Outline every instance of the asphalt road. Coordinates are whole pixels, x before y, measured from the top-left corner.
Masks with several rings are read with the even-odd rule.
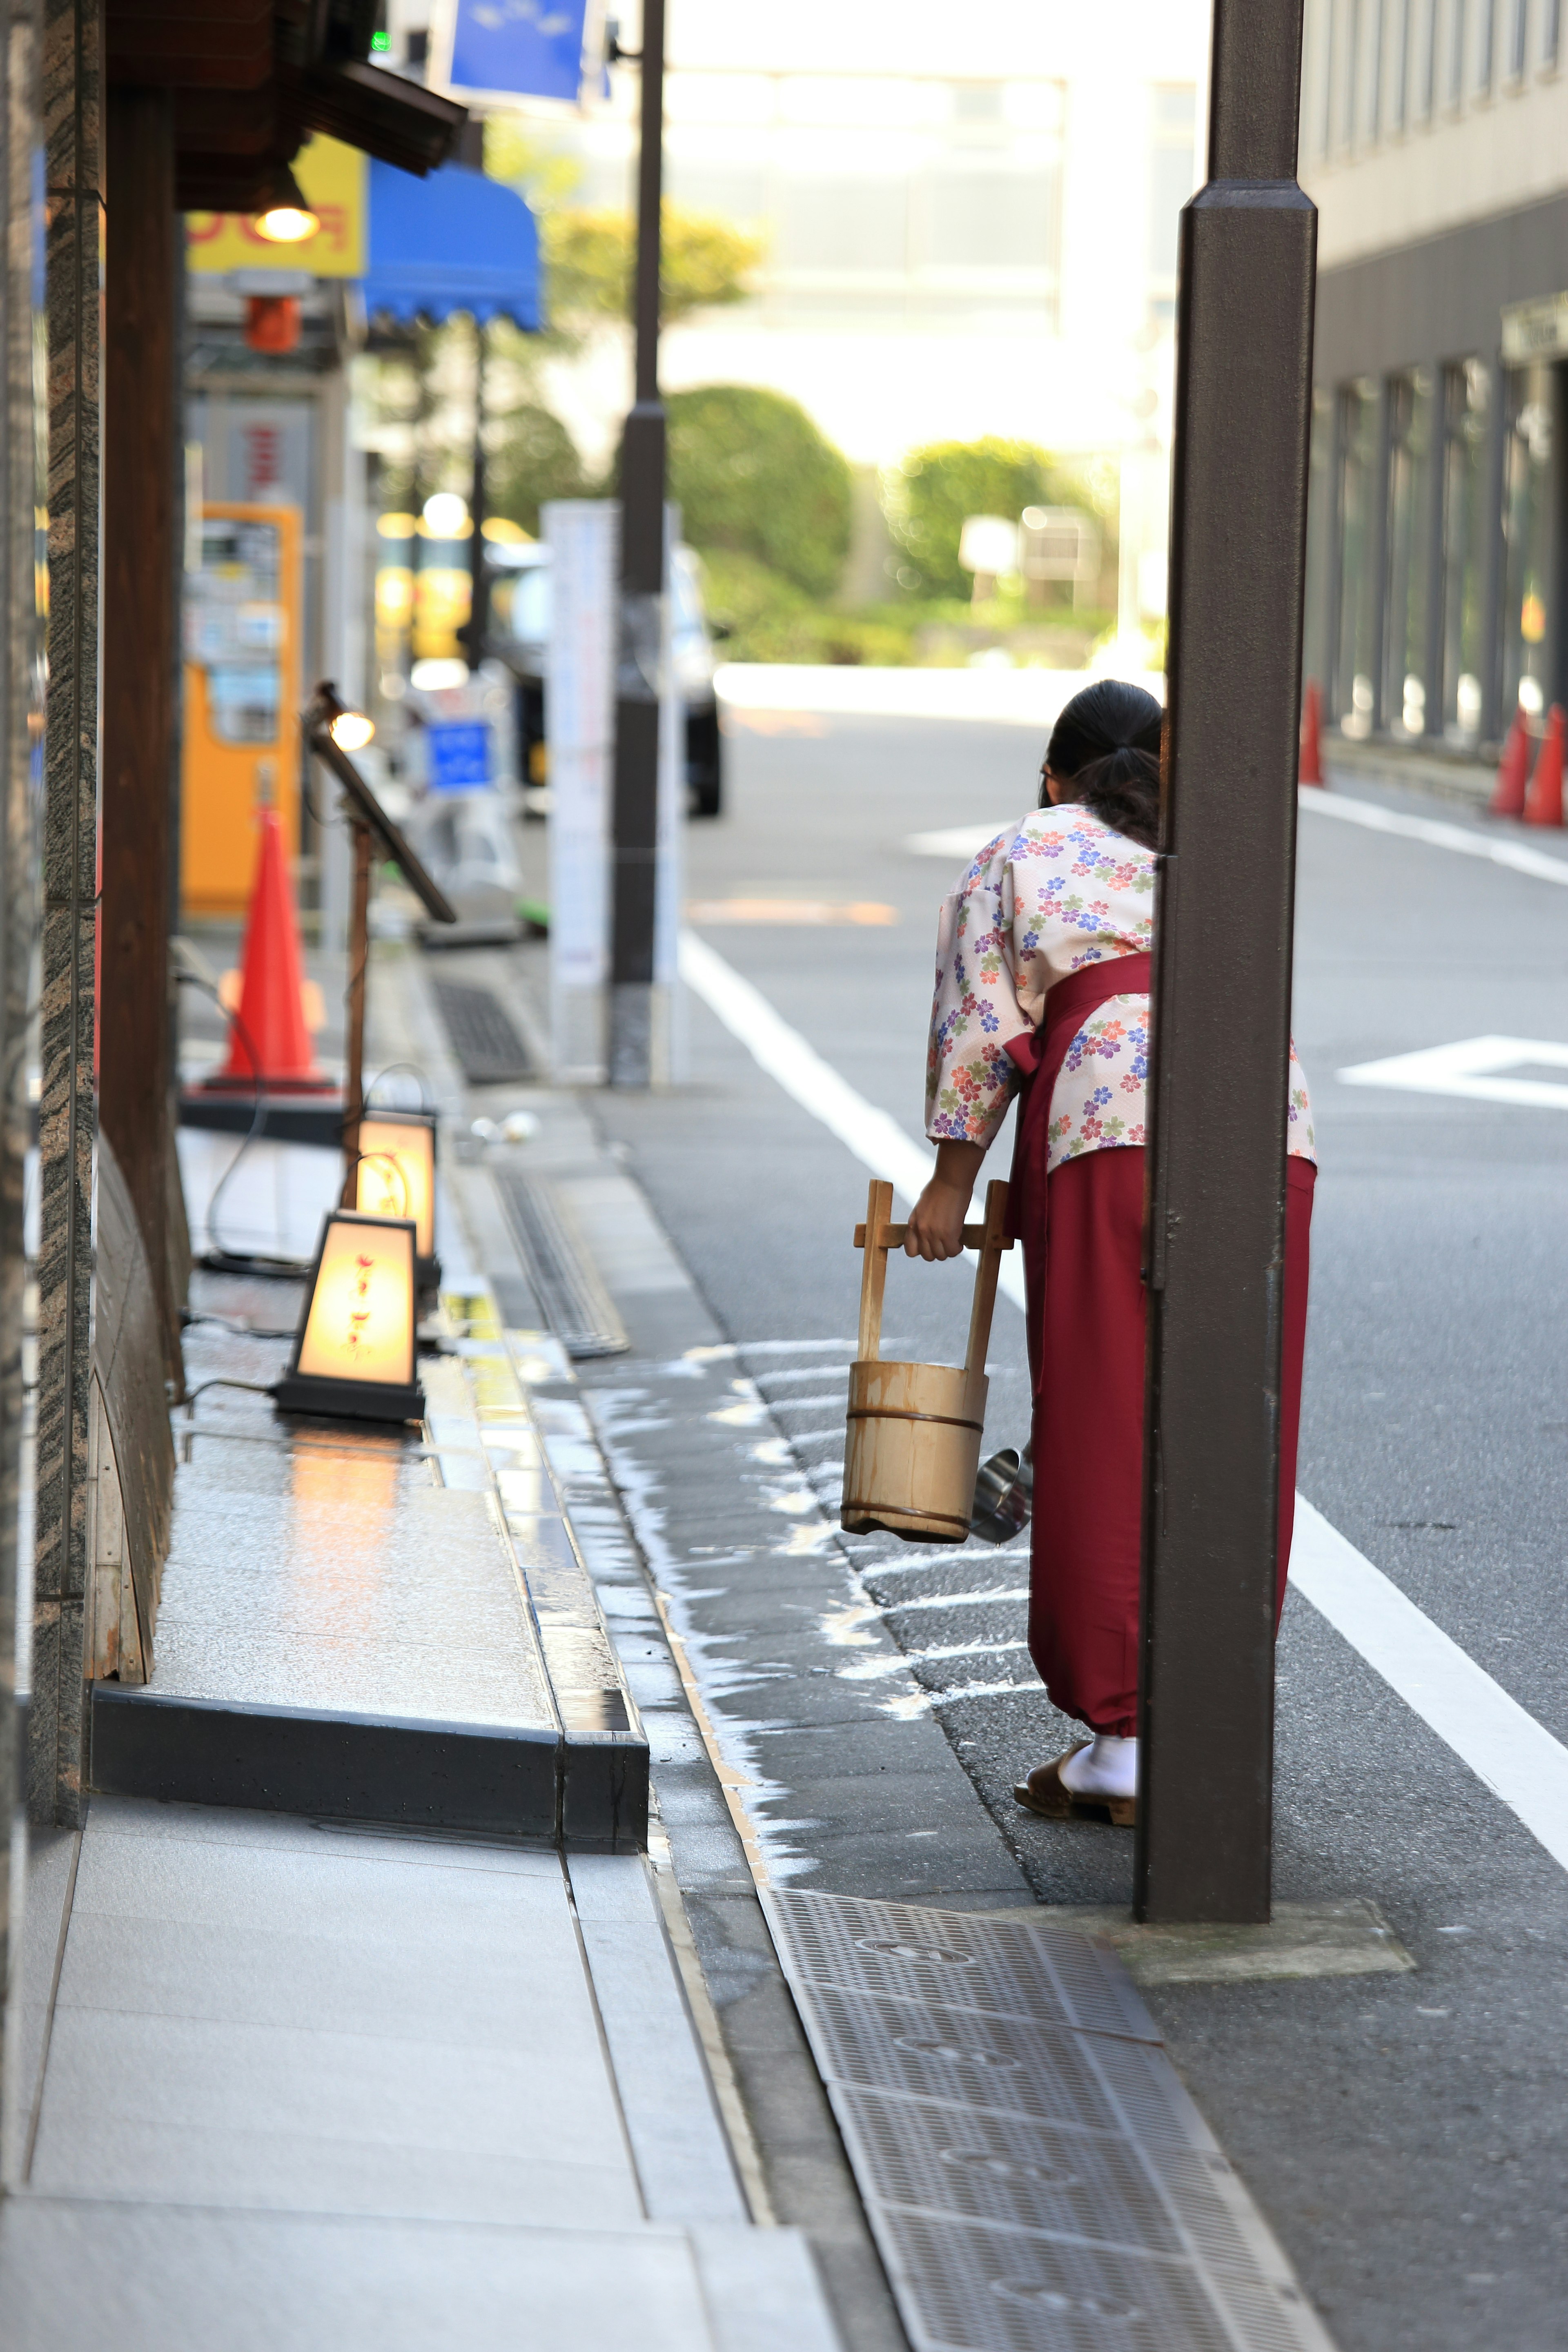
[[[1568,1496],[1568,1122],[1563,1113],[1349,1087],[1335,1073],[1359,1062],[1492,1032],[1568,1042],[1568,899],[1550,883],[1308,814],[1302,824],[1295,1032],[1313,1094],[1321,1155],[1300,1471],[1302,1491],[1557,1738],[1568,1739],[1563,1529]],[[1568,2281],[1567,1882],[1537,1841],[1303,1600],[1289,1599],[1279,1649],[1277,1897],[1375,1900],[1419,1965],[1414,1976],[1170,1990],[1152,1997],[1176,2059],[1343,2347],[1557,2347]],[[731,736],[730,814],[689,835],[689,896],[707,908],[700,932],[866,1097],[919,1135],[935,906],[962,862],[915,853],[913,834],[1010,821],[1034,802],[1040,745],[1021,728],[752,713]],[[665,1098],[603,1097],[600,1113],[830,1506],[843,1440],[841,1385],[762,1343],[847,1339],[854,1328],[866,1171],[699,1003],[691,1005],[691,1083]],[[1124,1833],[1033,1822],[1011,1803],[1011,1781],[1065,1737],[1022,1652],[1024,1556],[976,1547],[924,1559],[883,1538],[857,1548],[857,1564],[1043,1902],[1126,1901],[1131,1864]],[[968,1275],[894,1262],[887,1328],[899,1353],[952,1359],[963,1343]],[[991,1442],[1018,1442],[1026,1426],[1022,1318],[1003,1301],[992,1345]],[[714,903],[758,898],[876,904],[890,920],[835,924],[711,920]]]

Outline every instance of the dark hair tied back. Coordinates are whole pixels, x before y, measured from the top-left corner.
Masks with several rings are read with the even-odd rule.
[[[1152,850],[1158,841],[1162,713],[1160,704],[1146,690],[1123,681],[1104,678],[1075,694],[1060,713],[1049,739],[1046,761],[1056,776],[1070,787],[1070,796],[1117,832]],[[1049,798],[1042,781],[1042,806]]]

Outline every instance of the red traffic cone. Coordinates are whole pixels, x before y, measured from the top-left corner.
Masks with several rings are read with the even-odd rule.
[[[1322,772],[1321,749],[1321,711],[1320,688],[1315,680],[1308,679],[1304,687],[1300,728],[1299,781],[1301,784],[1323,787],[1325,780]]]
[[[1563,761],[1565,714],[1562,705],[1552,705],[1522,814],[1525,824],[1557,828],[1563,826]]]
[[[1530,739],[1522,709],[1518,709],[1507,736],[1499,764],[1493,794],[1489,803],[1488,814],[1515,819],[1524,813],[1530,762]]]
[[[240,1001],[226,1063],[212,1083],[219,1087],[253,1086],[255,1075],[250,1046],[261,1063],[260,1075],[268,1089],[329,1090],[331,1083],[316,1065],[302,1007],[302,967],[294,904],[287,873],[281,831],[275,810],[260,810],[260,853],[245,934]]]

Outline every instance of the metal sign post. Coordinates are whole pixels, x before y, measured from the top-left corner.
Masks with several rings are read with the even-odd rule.
[[[656,907],[658,896],[660,688],[665,661],[666,415],[658,387],[665,0],[645,0],[643,14],[637,271],[635,404],[626,420],[621,455],[622,532],[620,628],[616,659],[612,824],[609,1075],[613,1086],[647,1087],[661,1056],[654,1035]]]
[[[1299,716],[1316,212],[1296,182],[1302,0],[1215,0],[1207,182],[1182,213],[1166,751],[1153,1002],[1142,1676],[1134,1911],[1146,1921],[1265,1921],[1270,1913],[1273,1663],[1287,1107]]]

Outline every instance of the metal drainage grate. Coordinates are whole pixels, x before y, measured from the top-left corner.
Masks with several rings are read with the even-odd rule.
[[[909,1906],[767,1890],[769,1918],[915,2352],[1332,2352],[1280,2251],[1177,2079],[1114,1955],[1045,1925],[988,1921]]]
[[[630,1344],[626,1329],[582,1242],[567,1205],[549,1182],[511,1171],[497,1171],[495,1181],[539,1306],[549,1326],[572,1358],[581,1360],[626,1352]]]
[[[493,991],[485,987],[435,978],[431,983],[438,1012],[466,1080],[474,1085],[514,1082],[534,1076],[531,1055],[517,1027]]]
[[[933,1929],[931,1914],[917,1906],[837,1898],[829,1905],[813,1897],[795,1905],[790,1916],[798,1965],[815,1980],[850,1990],[925,2000],[1013,2017],[1021,2013],[1037,2023],[1104,2032],[1157,2043],[1159,2032],[1121,1968],[1103,1948],[1077,1935],[1048,1929],[1025,1912],[1018,1922],[966,1919],[963,1939],[947,1945]]]

